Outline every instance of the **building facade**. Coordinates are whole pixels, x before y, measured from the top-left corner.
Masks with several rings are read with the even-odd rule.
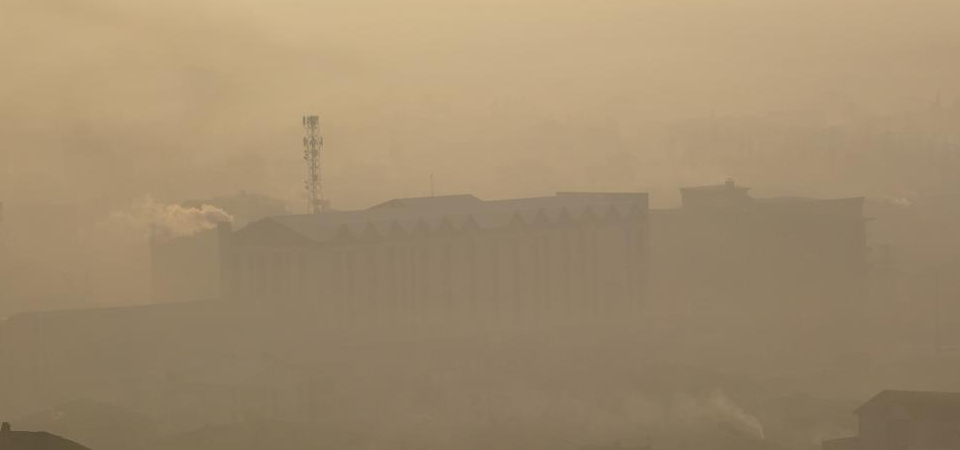
[[[150,238],[151,294],[154,303],[221,299],[223,294],[221,263],[223,244],[232,230],[244,227],[248,224],[269,217],[286,215],[287,210],[283,201],[242,191],[238,194],[199,200],[186,200],[179,205],[185,208],[198,209],[210,206],[220,209],[229,215],[233,222],[221,222],[217,228],[185,236],[168,236],[164,233],[153,231]]]
[[[960,448],[960,393],[905,391],[883,391],[855,411],[859,418],[859,436],[826,441],[822,445],[825,450],[932,450]]]
[[[515,316],[530,313],[539,316],[590,313],[638,306],[644,290],[648,261],[647,198],[645,194],[560,193],[553,197],[484,201],[472,196],[451,196],[393,200],[365,210],[275,217],[256,222],[230,235],[223,263],[226,297],[254,308],[307,310],[324,317],[370,316],[409,317],[464,315]]]
[[[702,311],[727,311],[741,315],[748,312],[762,318],[764,313],[783,314],[802,320],[809,313],[847,319],[856,312],[866,292],[868,271],[867,260],[866,220],[863,214],[864,198],[826,199],[791,198],[753,198],[746,189],[730,180],[723,184],[681,189],[682,203],[681,208],[651,211],[651,235],[654,264],[651,276],[656,282],[656,296],[673,306],[684,304]]]
[[[150,242],[152,301],[156,303],[188,301],[216,300],[222,298],[221,262],[223,245],[229,237],[233,227],[231,223],[224,222],[218,224],[217,228],[203,231],[193,235],[163,239],[152,235]]]

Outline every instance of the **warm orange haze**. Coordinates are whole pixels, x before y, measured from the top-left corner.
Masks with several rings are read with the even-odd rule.
[[[936,450],[960,449],[960,63],[960,2],[873,0],[487,0],[195,0],[7,0],[0,2],[0,404],[0,449],[186,450],[355,448],[360,449]]]

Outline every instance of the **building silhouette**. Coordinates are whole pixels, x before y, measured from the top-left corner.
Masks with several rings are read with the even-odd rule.
[[[747,188],[730,181],[718,185],[683,188],[680,208],[648,211],[646,193],[560,193],[551,197],[486,201],[467,195],[393,199],[363,210],[265,217],[241,227],[221,223],[217,229],[153,244],[154,295],[160,301],[223,299],[258,312],[299,310],[324,317],[373,316],[389,317],[462,314],[486,314],[509,317],[525,313],[579,314],[640,305],[669,308],[689,308],[708,315],[721,314],[800,317],[813,324],[827,320],[839,323],[857,315],[863,305],[868,281],[867,246],[863,199],[754,198]]]
[[[363,210],[273,217],[256,222],[229,235],[224,251],[223,280],[228,290],[225,298],[264,311],[292,308],[330,317],[379,315],[389,317],[464,314],[517,315],[531,312],[538,315],[598,312],[638,306],[643,295],[648,261],[647,195],[638,193],[560,193],[552,197],[487,201],[468,195],[396,199]]]
[[[960,448],[960,393],[904,391],[887,390],[878,394],[855,411],[859,418],[859,436],[830,440],[823,443],[824,450],[904,450],[949,449]]]
[[[163,237],[153,233],[150,242],[151,270],[151,295],[154,302],[169,302],[219,299],[223,297],[220,275],[221,240],[233,229],[239,229],[250,223],[269,217],[288,214],[284,202],[265,196],[242,191],[238,194],[202,199],[187,200],[180,204],[185,208],[201,208],[206,205],[221,209],[232,217],[232,223],[220,223],[221,229],[208,230],[192,235],[176,237]]]
[[[856,314],[866,292],[867,270],[866,219],[863,214],[863,199],[753,198],[747,189],[729,180],[722,184],[681,189],[682,205],[677,209],[651,210],[652,280],[656,285],[654,297],[671,306],[684,305],[709,314],[726,313],[742,315],[746,312],[762,319],[770,314],[808,319],[812,312],[838,319]]]

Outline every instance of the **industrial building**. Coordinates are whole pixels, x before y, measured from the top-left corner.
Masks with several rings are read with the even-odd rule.
[[[171,302],[219,299],[223,297],[220,278],[221,270],[220,260],[221,240],[226,235],[216,228],[189,235],[173,237],[154,232],[150,238],[151,274],[151,295],[154,302]],[[183,201],[180,206],[197,210],[207,206],[218,208],[233,218],[228,228],[239,229],[250,223],[269,217],[288,214],[284,201],[265,196],[242,191],[237,194]]]
[[[334,211],[318,214],[270,217],[228,234],[221,255],[226,299],[261,310],[306,309],[324,317],[376,316],[399,317],[464,314],[502,316],[588,313],[637,307],[643,295],[648,260],[647,195],[638,193],[561,193],[551,197],[487,201],[468,195],[397,199],[359,211]]]
[[[823,446],[824,450],[905,450],[950,449],[960,448],[960,393],[943,392],[897,391],[888,390],[878,394],[855,411],[859,419],[859,436],[824,441]]]
[[[719,185],[681,189],[682,205],[676,209],[649,210],[646,193],[562,193],[549,197],[485,201],[469,195],[395,199],[366,209],[265,217],[242,228],[223,223],[218,229],[153,245],[155,299],[175,301],[222,298],[263,312],[305,308],[321,317],[480,314],[515,316],[522,313],[584,313],[617,307],[686,308],[709,314],[749,312],[757,317],[848,318],[860,308],[867,289],[867,246],[863,199],[756,198],[731,180]]]
[[[746,312],[758,319],[788,316],[800,321],[829,317],[841,319],[856,313],[866,293],[868,268],[867,261],[866,219],[863,214],[864,198],[822,199],[798,198],[757,198],[750,196],[749,189],[729,180],[722,184],[681,189],[682,205],[674,209],[652,210],[650,215],[653,295],[665,307],[682,307],[713,315],[727,313],[742,315]]]

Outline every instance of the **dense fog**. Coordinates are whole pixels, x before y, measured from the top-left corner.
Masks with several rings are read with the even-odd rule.
[[[48,431],[96,449],[356,448],[811,449],[866,431],[852,411],[881,391],[960,391],[960,59],[960,3],[954,1],[828,0],[276,0],[6,0],[0,3],[0,416],[17,430]],[[310,214],[302,116],[320,116],[323,213]]]

